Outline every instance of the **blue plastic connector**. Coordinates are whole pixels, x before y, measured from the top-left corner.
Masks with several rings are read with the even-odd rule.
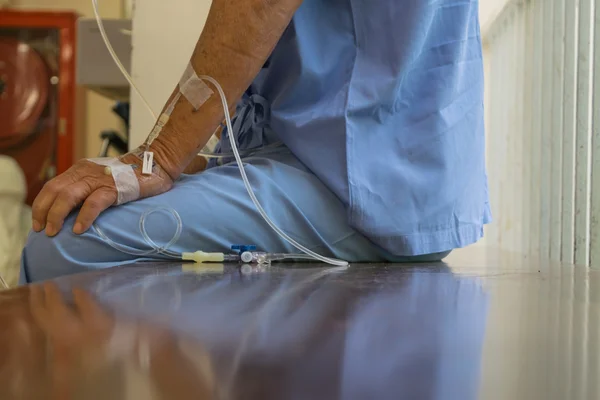
[[[232,245],[231,248],[231,250],[233,250],[239,254],[240,255],[245,252],[249,252],[257,250],[255,245]]]

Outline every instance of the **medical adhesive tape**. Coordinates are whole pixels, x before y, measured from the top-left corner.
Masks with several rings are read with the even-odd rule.
[[[180,92],[196,110],[212,96],[214,92],[208,87],[204,81],[197,76],[191,63],[189,63],[179,83]]]
[[[100,165],[105,166],[105,174],[112,175],[118,194],[117,205],[119,205],[133,201],[138,199],[140,195],[140,189],[138,179],[131,165],[125,164],[113,157],[108,157],[106,158],[97,158],[89,159],[87,160]]]
[[[182,95],[191,104],[194,110],[198,110],[214,93],[203,80],[199,78],[195,72],[190,61],[187,66],[179,82],[179,91],[169,104],[163,113],[162,113],[147,140],[147,145],[150,145],[158,136],[168,121],[177,103]]]

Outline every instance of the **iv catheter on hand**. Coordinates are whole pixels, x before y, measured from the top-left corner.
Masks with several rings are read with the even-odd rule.
[[[228,136],[233,154],[236,161],[246,190],[257,210],[266,223],[284,240],[305,254],[301,257],[318,260],[328,264],[345,267],[349,264],[345,261],[325,257],[307,248],[296,241],[280,229],[269,217],[256,197],[248,179],[233,133],[233,128],[226,96],[220,84],[212,77],[202,75],[196,77],[211,83],[216,88],[221,99],[227,128],[230,133]],[[159,120],[151,107],[119,59],[109,40],[99,13],[98,0],[91,0],[99,30],[109,52],[120,70],[131,86],[141,99],[155,121]],[[181,220],[175,210],[172,210],[178,222],[178,228],[176,234],[167,246],[159,247],[145,235],[144,240],[151,245],[153,249],[143,255],[154,253],[165,255],[171,258],[175,258],[177,253],[167,250],[175,242],[181,233]],[[290,255],[283,254],[255,253],[250,255],[257,260],[280,259],[291,259]],[[104,235],[105,241],[114,248],[129,254],[135,254],[130,251],[126,251],[122,248],[118,247]],[[202,153],[202,155],[221,157],[229,157],[229,155],[209,153],[209,154]],[[145,234],[145,227],[140,221],[140,230]],[[180,255],[184,260],[185,254],[197,254],[195,253],[185,253]],[[94,227],[100,235],[101,230],[95,225]],[[294,258],[299,258],[296,254]]]

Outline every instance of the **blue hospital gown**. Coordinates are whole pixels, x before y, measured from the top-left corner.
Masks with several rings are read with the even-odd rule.
[[[261,72],[240,101],[232,132],[241,150],[258,150],[244,159],[246,170],[259,201],[277,225],[301,243],[322,254],[352,261],[436,261],[453,249],[474,243],[483,235],[483,225],[490,221],[484,154],[483,68],[477,0],[304,0]],[[96,221],[106,235],[126,249],[137,251],[149,249],[138,231],[140,216],[146,210],[166,205],[178,211],[184,224],[182,236],[170,251],[225,251],[233,244],[255,244],[261,250],[275,252],[298,252],[266,226],[246,193],[236,165],[227,159],[219,163],[213,161],[204,173],[182,176],[170,192],[109,209]],[[110,247],[93,229],[78,237],[71,232],[75,217],[73,213],[55,238],[32,232],[22,256],[21,283],[32,282],[81,271],[131,263],[149,258],[129,255]],[[172,220],[157,214],[147,220],[148,233],[159,245],[168,242],[174,229]],[[217,149],[229,153],[228,131]]]
[[[246,94],[240,110],[270,107],[269,115],[260,119],[259,127],[239,141],[247,147],[255,147],[273,141],[263,127],[267,124],[293,152],[346,206],[349,224],[378,245],[395,255],[417,255],[445,251],[471,244],[481,238],[484,224],[490,221],[485,164],[482,51],[477,1],[453,0],[425,1],[421,0],[374,1],[354,0],[305,0],[265,66]]]

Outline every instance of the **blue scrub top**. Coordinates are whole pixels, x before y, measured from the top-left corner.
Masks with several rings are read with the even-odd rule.
[[[441,252],[475,243],[483,234],[483,225],[490,221],[485,164],[482,51],[477,0],[304,0],[262,71],[248,90],[239,108],[234,130],[241,148],[258,147],[277,140],[283,141],[346,205],[350,225],[393,255],[406,256]],[[225,135],[221,147],[224,152],[230,149]]]

